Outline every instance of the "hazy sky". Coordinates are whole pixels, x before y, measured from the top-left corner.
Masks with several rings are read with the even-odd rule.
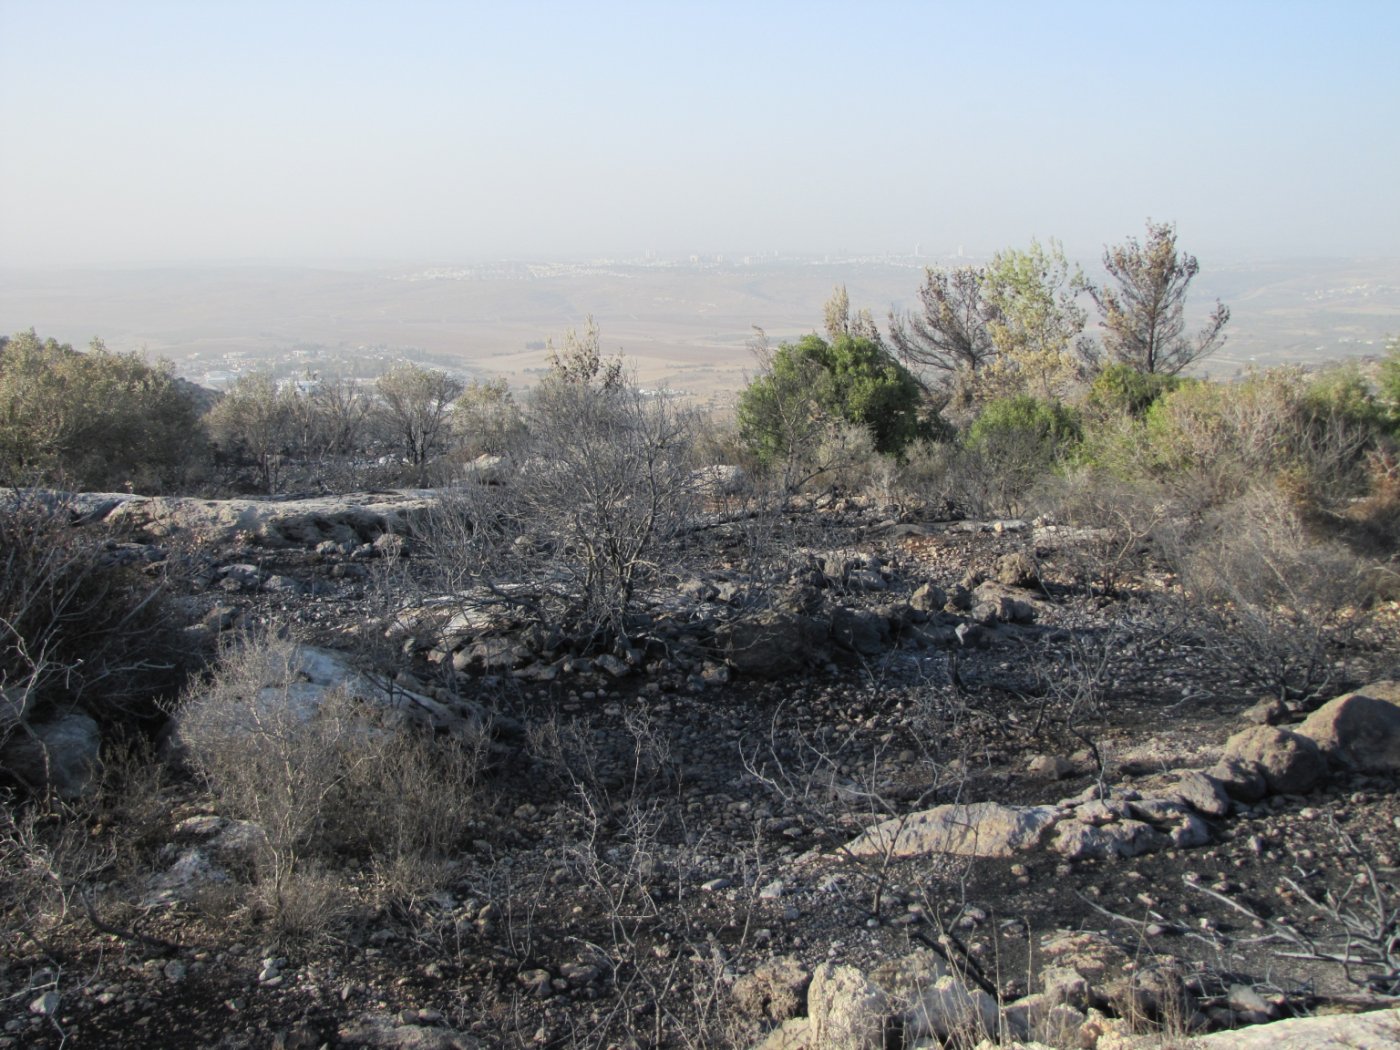
[[[658,252],[870,251],[981,252],[1056,235],[1078,256],[1141,230],[1147,217],[1177,221],[1183,245],[1203,256],[1400,255],[1400,2],[1138,2],[674,3],[328,2],[0,0],[0,243],[5,263],[439,260]]]

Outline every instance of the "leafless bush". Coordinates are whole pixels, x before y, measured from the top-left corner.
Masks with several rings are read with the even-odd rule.
[[[629,617],[638,588],[656,582],[666,569],[691,510],[694,485],[688,454],[689,414],[669,397],[647,397],[635,389],[559,381],[547,385],[532,398],[528,438],[511,455],[513,467],[501,485],[463,484],[444,504],[419,538],[445,573],[444,581],[470,605],[503,607],[576,635],[584,649],[626,648],[629,636]]]
[[[1071,585],[1078,589],[1115,595],[1132,584],[1153,562],[1154,543],[1159,531],[1182,509],[1158,486],[1148,480],[1126,481],[1101,472],[1086,469],[1066,475],[1049,493],[1048,507],[1057,521],[1083,530],[1082,535],[1069,538],[1057,561],[1068,573]]]
[[[1182,529],[1169,539],[1169,554],[1179,569],[1186,594],[1244,654],[1244,670],[1260,684],[1284,696],[1308,696],[1325,687],[1335,673],[1335,650],[1350,643],[1369,617],[1372,594],[1368,565],[1340,544],[1312,537],[1293,503],[1272,487],[1256,487],[1240,500],[1226,506],[1193,529]]]
[[[392,727],[341,687],[319,694],[299,680],[296,643],[264,635],[227,652],[211,681],[192,692],[178,714],[179,735],[194,765],[232,813],[257,824],[263,835],[257,870],[258,891],[276,927],[287,936],[316,929],[329,921],[316,904],[336,899],[326,889],[325,864],[339,854],[369,856],[382,874],[413,875],[402,892],[417,892],[419,879],[447,859],[460,842],[471,814],[472,788],[480,769],[483,741],[440,740],[404,726]]]
[[[0,686],[4,699],[0,714],[0,742],[34,717],[41,717],[54,707],[82,707],[102,722],[154,714],[153,694],[174,684],[176,664],[168,611],[163,608],[161,584],[115,564],[100,539],[71,525],[70,507],[35,496],[13,495],[0,506]]]
[[[1370,851],[1361,849],[1354,839],[1334,824],[1330,831],[1352,877],[1344,886],[1314,892],[1294,878],[1283,877],[1280,892],[1288,891],[1279,914],[1266,918],[1255,909],[1215,889],[1188,878],[1186,885],[1215,899],[1248,918],[1253,926],[1266,931],[1246,943],[1272,945],[1278,957],[1331,964],[1341,969],[1347,981],[1380,1000],[1400,1000],[1400,902],[1393,887],[1371,864]]]

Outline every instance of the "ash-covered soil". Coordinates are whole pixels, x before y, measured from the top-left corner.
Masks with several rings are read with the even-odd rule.
[[[68,922],[12,937],[0,973],[0,1047],[504,1046],[587,1047],[751,1045],[775,1020],[736,995],[746,977],[777,958],[870,967],[930,947],[1008,1001],[1038,989],[1043,943],[1058,931],[1103,931],[1141,965],[1176,959],[1203,1024],[1231,1025],[1230,987],[1253,984],[1285,1016],[1364,992],[1339,966],[1288,957],[1269,922],[1287,916],[1306,934],[1326,935],[1333,920],[1301,895],[1363,901],[1376,889],[1393,905],[1400,876],[1400,813],[1394,777],[1337,772],[1304,794],[1271,793],[1206,820],[1209,842],[1128,856],[1070,858],[1045,847],[1006,857],[850,858],[843,848],[873,823],[947,803],[1042,805],[1126,792],[1163,771],[1210,768],[1259,696],[1238,646],[1191,617],[1147,567],[1108,592],[1082,586],[1086,536],[1052,527],[895,522],[853,506],[811,512],[783,528],[826,569],[822,601],[853,610],[890,610],[930,583],[953,596],[1023,555],[1035,577],[1010,586],[1034,607],[1030,616],[983,625],[973,641],[948,637],[968,611],[911,617],[874,652],[823,648],[800,673],[768,680],[729,669],[712,626],[734,612],[704,595],[679,607],[671,598],[694,572],[672,579],[645,617],[645,658],[618,673],[547,649],[522,666],[453,670],[447,654],[395,628],[410,583],[427,595],[434,578],[416,551],[401,559],[346,550],[191,545],[136,535],[133,544],[164,547],[147,572],[175,565],[199,645],[258,621],[291,623],[310,641],[393,672],[419,690],[482,702],[502,718],[481,781],[461,786],[477,808],[470,834],[433,890],[386,896],[383,871],[349,858],[327,883],[335,918],[301,936],[276,939],[232,884],[211,884],[186,899],[155,903],[141,890],[229,814],[191,778],[173,772],[143,799],[90,818],[83,834],[115,858],[86,891],[68,886]],[[1339,663],[1329,694],[1395,673],[1395,609],[1385,608]],[[713,568],[733,563],[723,527],[706,533]],[[254,578],[228,573],[228,565],[254,565]]]

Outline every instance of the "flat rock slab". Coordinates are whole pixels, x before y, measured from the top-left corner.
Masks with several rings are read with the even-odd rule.
[[[325,540],[354,543],[372,542],[381,534],[407,532],[414,517],[423,514],[438,504],[438,495],[430,490],[407,490],[388,493],[363,493],[295,500],[202,500],[193,498],[128,496],[110,505],[102,519],[107,524],[128,526],[162,537],[185,533],[208,542],[229,543],[240,535],[268,546],[312,546]]]
[[[1391,1009],[1372,1013],[1287,1019],[1233,1031],[1215,1033],[1181,1041],[1180,1045],[1191,1050],[1393,1050],[1400,1045],[1400,1010]],[[1146,1041],[1135,1046],[1158,1048],[1162,1046],[1161,1036],[1153,1036],[1151,1044]]]
[[[949,804],[883,822],[867,830],[849,844],[847,851],[857,857],[890,855],[898,859],[940,854],[980,857],[1007,857],[1039,847],[1046,833],[1060,817],[1060,811],[1051,806],[1019,807],[985,802],[970,804]]]

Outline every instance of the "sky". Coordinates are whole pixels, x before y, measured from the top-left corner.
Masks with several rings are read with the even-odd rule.
[[[1094,256],[1155,220],[1176,222],[1182,244],[1202,257],[1400,256],[1400,2],[1371,2],[938,2],[517,2],[154,0],[0,0],[0,264],[89,266],[248,262],[336,264],[706,253],[982,253],[1057,236],[1072,257]]]

